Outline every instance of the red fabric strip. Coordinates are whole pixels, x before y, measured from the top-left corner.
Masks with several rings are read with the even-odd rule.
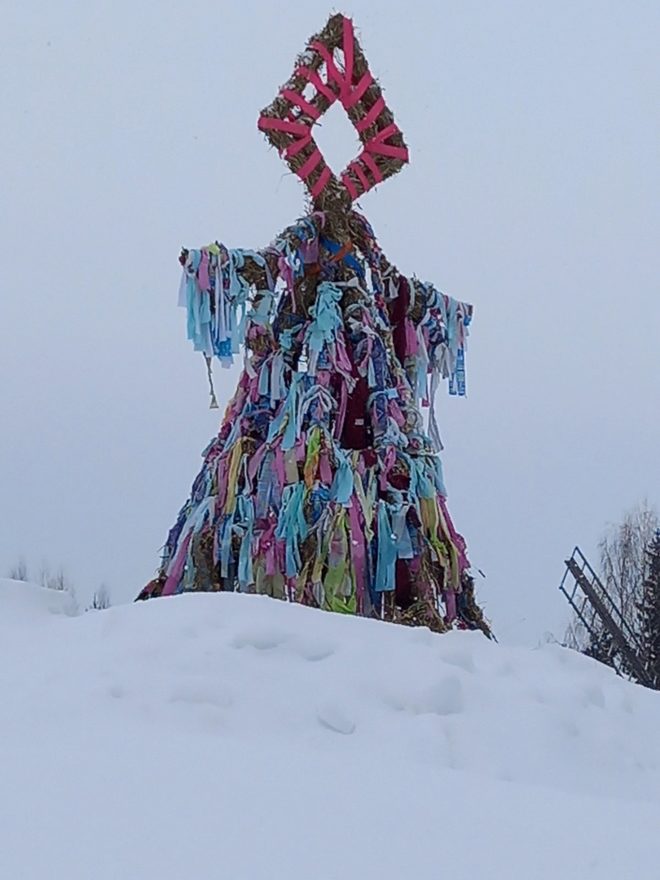
[[[393,122],[377,132],[371,140],[375,143],[383,143],[391,136],[400,132],[398,126]]]
[[[372,154],[386,156],[400,159],[405,162],[409,162],[409,155],[407,147],[403,146],[397,146],[371,141],[365,145],[365,150]]]
[[[329,167],[326,165],[322,171],[318,179],[310,188],[310,192],[313,198],[316,198],[325,188],[332,177],[332,173]]]
[[[274,130],[283,131],[295,135],[304,136],[309,133],[309,128],[305,123],[279,119],[266,116],[261,116],[258,122],[258,128],[263,131],[270,130]]]
[[[300,65],[296,70],[296,73],[304,77],[322,94],[333,104],[337,99],[337,94],[331,89],[329,85],[325,84],[317,72],[309,68]]]
[[[296,155],[312,141],[311,133],[309,133],[304,137],[296,140],[290,145],[285,148],[284,153],[286,157],[291,157]]]
[[[353,24],[350,18],[343,16],[343,41],[344,63],[345,70],[344,77],[344,83],[341,94],[342,105],[348,99],[352,86],[354,58],[354,43]]]
[[[355,200],[358,196],[358,192],[354,184],[346,171],[341,176],[342,181],[352,199]]]
[[[363,119],[358,122],[355,126],[358,132],[362,132],[372,125],[385,107],[385,103],[384,99],[381,95]]]
[[[301,179],[306,180],[312,172],[323,159],[321,152],[317,148],[307,159],[303,164],[296,172]]]
[[[376,162],[370,153],[363,151],[359,158],[367,167],[371,172],[376,183],[382,182],[383,178],[382,174]]]
[[[359,160],[359,159],[349,165],[349,170],[352,170],[358,178],[362,186],[364,192],[368,191],[372,187],[368,180],[366,176]]]
[[[283,88],[280,93],[283,97],[299,107],[309,116],[316,121],[321,114],[319,110],[305,99],[302,95],[291,89]]]
[[[395,158],[399,158],[407,162],[409,158],[407,147],[397,146],[384,143],[390,136],[401,133],[398,127],[395,123],[391,123],[371,138],[364,147],[365,151],[374,154],[388,156]]]
[[[345,109],[349,109],[352,107],[361,99],[368,88],[373,82],[373,77],[370,71],[367,71],[360,80],[360,81],[351,91],[342,102]]]
[[[319,42],[315,41],[309,45],[321,54],[326,63],[328,82],[333,79],[340,87],[340,94],[344,94],[345,86],[344,78],[335,65],[332,55],[329,51],[326,46]]]

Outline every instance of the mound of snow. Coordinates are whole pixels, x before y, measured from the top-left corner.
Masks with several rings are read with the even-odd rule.
[[[553,646],[535,651],[500,647],[471,632],[445,635],[319,612],[254,596],[188,594],[71,618],[36,609],[40,600],[4,584],[0,590],[0,620],[21,637],[0,639],[0,704],[2,711],[0,762],[0,877],[65,880],[139,878],[230,877],[234,880],[433,877],[522,879],[657,878],[660,810],[660,695],[626,683],[594,662]]]
[[[42,622],[52,615],[69,615],[72,609],[71,598],[70,594],[65,591],[46,589],[34,584],[26,582],[0,578],[0,628],[13,631],[17,626],[32,625]]]

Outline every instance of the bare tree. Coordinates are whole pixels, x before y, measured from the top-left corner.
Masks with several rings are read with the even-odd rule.
[[[93,595],[92,601],[85,611],[96,610],[105,610],[111,606],[110,594],[106,585],[102,583],[97,591],[95,591]]]
[[[24,582],[28,581],[28,569],[24,558],[21,557],[15,565],[11,567],[8,573],[8,577],[11,579]]]
[[[623,616],[633,627],[636,632],[639,628],[639,605],[643,596],[643,586],[647,576],[649,563],[649,550],[654,541],[656,532],[660,525],[660,521],[657,511],[645,500],[627,513],[619,524],[609,526],[599,545],[601,579],[605,587],[617,604]]]
[[[641,637],[642,624],[640,610],[649,564],[649,551],[660,523],[657,511],[645,501],[626,513],[620,523],[609,525],[599,544],[600,569],[599,576],[606,590],[635,634]],[[568,625],[564,638],[564,644],[609,665],[622,665],[617,646],[613,643],[611,635],[604,627],[593,606],[585,598],[581,608]]]
[[[67,613],[75,617],[79,612],[79,606],[75,588],[73,583],[65,572],[63,566],[59,566],[55,571],[51,570],[47,562],[44,562],[41,567],[40,576],[40,582],[42,587],[67,594],[66,601],[66,605]]]
[[[40,583],[44,588],[62,592],[66,591],[73,592],[73,587],[69,579],[66,575],[62,566],[61,566],[53,573],[47,563],[43,563],[40,574]]]
[[[640,620],[640,631],[643,654],[643,660],[651,682],[654,687],[660,690],[660,530],[657,530],[652,544],[648,552],[648,572],[643,588],[643,599],[639,606]]]

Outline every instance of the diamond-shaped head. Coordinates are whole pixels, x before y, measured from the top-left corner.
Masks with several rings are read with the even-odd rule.
[[[298,58],[292,75],[271,104],[261,112],[258,125],[272,145],[276,147],[291,170],[301,178],[308,190],[315,207],[322,210],[342,208],[348,210],[354,200],[382,181],[396,173],[409,161],[408,148],[390,110],[385,103],[381,88],[370,72],[365,56],[355,36],[351,19],[337,13],[331,17],[322,31],[311,38],[305,51]],[[337,100],[341,103],[355,129],[362,144],[362,151],[337,178],[325,160],[313,136],[313,126]]]

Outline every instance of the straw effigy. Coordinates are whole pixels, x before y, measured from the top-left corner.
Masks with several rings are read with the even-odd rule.
[[[226,366],[243,349],[244,369],[219,431],[203,453],[203,465],[165,543],[159,573],[140,593],[140,599],[197,591],[237,591],[259,593],[328,610],[427,626],[439,633],[455,626],[491,632],[477,603],[464,540],[453,525],[447,506],[434,401],[440,382],[447,381],[450,394],[465,395],[465,348],[473,306],[446,296],[429,283],[405,276],[383,255],[369,222],[352,205],[362,194],[400,170],[408,160],[407,147],[355,37],[351,20],[338,13],[313,37],[273,102],[260,114],[259,127],[308,189],[311,210],[262,250],[231,249],[219,242],[181,252],[180,304],[186,308],[188,337],[206,359],[213,407],[212,358]],[[313,127],[330,106],[339,100],[362,140],[362,152],[337,178],[314,142]]]

